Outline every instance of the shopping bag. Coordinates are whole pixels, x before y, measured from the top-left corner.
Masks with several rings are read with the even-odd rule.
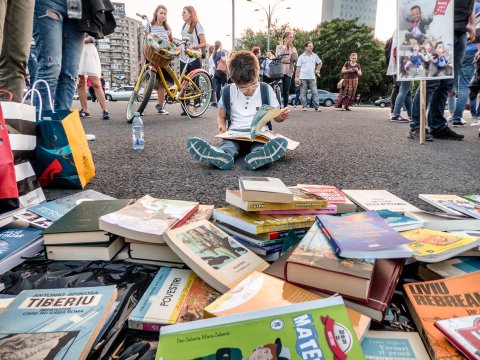
[[[21,103],[17,103],[9,101],[0,104],[5,122],[9,142],[14,164],[15,181],[18,195],[12,198],[6,198],[0,197],[0,211],[8,211],[20,207],[30,206],[46,200],[44,193],[37,180],[31,163],[35,158],[35,147],[36,141],[35,130],[36,116],[35,107],[24,103],[26,95]],[[3,178],[3,169],[1,175]]]
[[[65,188],[84,188],[87,183],[95,176],[95,168],[92,156],[80,118],[77,108],[72,110],[42,110],[36,125],[36,138],[37,142],[36,151],[35,171],[42,187]]]

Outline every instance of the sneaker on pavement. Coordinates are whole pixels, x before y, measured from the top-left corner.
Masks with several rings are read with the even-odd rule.
[[[102,115],[103,120],[109,120],[110,118],[109,112],[107,110],[103,110]]]
[[[393,113],[389,113],[388,118],[389,120],[393,119],[391,118],[395,116]]]
[[[395,115],[390,118],[391,123],[392,122],[407,123],[411,122],[408,119],[404,118],[400,115]]]
[[[456,119],[452,121],[452,125],[455,127],[461,127],[466,125],[467,123],[467,121],[462,118],[458,119]]]
[[[90,116],[89,112],[85,112],[82,108],[79,112],[80,117],[83,118],[89,118]]]
[[[408,137],[410,139],[417,140],[417,142],[420,138],[420,129],[410,130]],[[425,136],[425,141],[433,141],[433,138],[431,134],[426,131]]]
[[[306,107],[302,107],[302,111],[307,111],[307,108]]]
[[[321,112],[321,109],[317,107],[318,108],[315,108],[316,113],[317,112]]]
[[[464,135],[460,134],[458,134],[452,130],[448,127],[445,128],[432,134],[433,138],[437,139],[454,140],[462,140],[464,139]]]
[[[471,126],[480,126],[480,120],[475,122],[474,122],[469,125]]]
[[[446,118],[447,122],[452,122],[453,120],[453,116],[449,116]]]
[[[221,149],[213,146],[209,144],[204,140],[199,138],[194,137],[187,140],[187,147],[189,152],[193,158],[203,163],[207,164],[211,164],[222,170],[227,170],[233,168],[234,160],[232,156]]]
[[[288,140],[284,138],[275,138],[270,140],[265,144],[261,150],[251,153],[247,154],[245,157],[244,162],[248,170],[254,170],[258,168],[274,162],[280,159],[284,154],[287,149]]]

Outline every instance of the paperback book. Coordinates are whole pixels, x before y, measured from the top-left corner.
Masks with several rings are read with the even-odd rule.
[[[298,184],[297,187],[308,191],[322,197],[327,200],[329,205],[336,205],[338,213],[344,213],[353,212],[357,210],[357,205],[352,202],[341,190],[334,186],[324,185],[302,184]]]
[[[418,211],[420,212],[407,212],[404,214],[410,217],[415,218],[423,222],[423,228],[427,229],[440,231],[471,230],[476,230],[480,229],[480,219],[471,218],[461,215],[455,215],[443,212]]]
[[[418,333],[416,332],[390,331],[377,331],[369,330],[361,344],[366,360],[414,360],[429,359],[429,356]]]
[[[480,272],[474,272],[470,274],[433,281],[405,284],[404,287],[406,295],[407,304],[418,331],[423,340],[431,359],[436,360],[448,359],[451,360],[459,360],[464,359],[463,355],[453,346],[449,342],[435,326],[435,321],[468,316],[477,313],[480,306]]]
[[[186,221],[185,223],[189,223],[198,221],[199,220],[209,220],[212,216],[214,208],[214,205],[206,205],[200,204],[197,211],[192,214]]]
[[[464,206],[471,206],[472,202],[466,199],[454,194],[419,194],[419,198],[425,201],[443,211],[455,215],[464,216],[463,213],[453,209],[451,206],[453,205]]]
[[[321,209],[308,209],[286,210],[265,210],[259,211],[260,215],[314,215],[327,214],[332,215],[337,214],[337,206],[331,204]]]
[[[469,195],[463,196],[463,197],[468,200],[480,205],[480,195],[479,195],[471,194],[473,195]]]
[[[128,327],[132,329],[159,332],[161,326],[184,322],[199,320],[203,318],[203,309],[218,297],[221,294],[208,285],[194,273],[190,270],[184,269],[176,269],[163,267],[156,275],[128,319]]]
[[[190,216],[196,212],[199,206],[198,202],[175,200],[159,199],[146,195],[135,202],[119,210],[100,217],[99,224],[101,229],[120,236],[141,241],[155,243],[164,243],[163,236],[168,229],[178,226],[184,223]]]
[[[278,178],[266,177],[241,176],[239,179],[239,187],[241,198],[242,200],[259,201],[278,203],[288,203],[294,201],[294,196],[291,190]]]
[[[480,270],[480,257],[463,257],[463,256],[445,260],[437,263],[420,264],[418,274],[421,279],[425,281],[436,280],[450,277],[463,275]]]
[[[23,290],[0,315],[0,359],[10,359],[13,352],[18,359],[50,359],[54,360],[67,359],[86,359],[97,336],[105,323],[117,297],[117,291],[115,286],[103,286],[97,287],[32,290]]]
[[[480,331],[480,314],[475,315],[441,320],[435,321],[435,326],[450,342],[453,345],[465,355],[470,360],[480,360],[480,339],[479,335]]]
[[[386,209],[397,212],[402,213],[406,211],[419,211],[421,210],[411,204],[386,190],[342,190],[351,200],[366,210],[381,210]]]
[[[389,226],[397,232],[409,230],[423,227],[423,222],[417,219],[409,217],[393,211],[387,210],[378,210],[376,211]]]
[[[0,228],[0,275],[20,264],[24,261],[25,258],[30,257],[43,249],[43,239],[41,230],[29,228],[22,229],[12,228]]]
[[[156,360],[185,359],[220,359],[224,358],[235,359],[256,358],[283,359],[305,359],[309,357],[328,360],[339,359],[349,359],[362,360],[364,357],[341,297],[332,298],[301,303],[250,312],[207,319],[185,324],[178,324],[161,328]]]
[[[137,242],[131,239],[125,239],[128,243],[129,255],[131,258],[148,260],[165,262],[180,263],[184,263],[167,244],[158,244]]]
[[[48,229],[53,223],[53,221],[46,218],[37,214],[27,210],[27,211],[22,212],[14,214],[13,217],[14,219],[19,220],[26,222],[32,227],[39,229]]]
[[[227,291],[234,286],[253,271],[262,271],[268,267],[268,263],[263,260],[251,251],[239,243],[233,238],[205,219],[195,223],[189,224],[176,229],[168,230],[165,237],[165,241],[178,256],[197,274],[206,282],[219,291],[223,293]]]

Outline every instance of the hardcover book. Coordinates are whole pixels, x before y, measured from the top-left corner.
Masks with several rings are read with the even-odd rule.
[[[459,350],[470,360],[480,360],[480,339],[479,335],[480,331],[480,314],[470,316],[460,317],[435,321],[436,328]]]
[[[161,325],[168,325],[178,323],[198,320],[203,318],[203,309],[221,294],[208,285],[194,273],[190,270],[184,269],[176,269],[163,267],[156,275],[128,319],[128,327],[132,329],[159,332]]]
[[[85,190],[59,199],[39,204],[28,208],[29,211],[47,219],[52,221],[56,221],[64,215],[69,211],[79,204],[84,201],[101,200],[114,200],[114,198],[110,196],[101,193],[94,190]]]
[[[218,298],[204,309],[204,317],[206,318],[244,313],[252,311],[268,309],[281,306],[322,299],[322,297],[318,295],[267,274],[258,272],[254,272],[226,293]],[[347,308],[347,312],[354,328],[358,339],[362,338],[369,327],[371,319],[354,311]]]
[[[336,255],[325,236],[318,225],[314,224],[295,249],[286,262],[285,267],[285,280],[292,283],[325,292],[330,293],[338,293],[344,296],[357,299],[364,300],[368,299],[375,261],[374,259],[352,259],[342,258]]]
[[[99,222],[101,229],[117,235],[136,240],[155,243],[164,243],[163,236],[168,229],[181,225],[197,210],[199,206],[198,202],[176,200],[158,199],[146,195],[135,202],[119,210],[100,217]]]
[[[290,150],[294,150],[298,147],[299,143],[275,132],[265,129],[264,130],[264,125],[280,114],[280,109],[274,108],[268,105],[263,105],[257,112],[252,123],[250,130],[242,131],[229,130],[214,137],[233,140],[248,141],[256,141],[265,143],[272,139],[280,137],[287,139],[288,143],[287,148]]]
[[[470,274],[433,281],[405,284],[404,287],[406,295],[407,304],[415,324],[431,358],[434,360],[459,360],[464,359],[463,355],[457,350],[449,342],[435,326],[435,321],[460,317],[469,316],[477,313],[480,305],[480,272],[474,272]]]
[[[116,236],[110,242],[104,243],[75,244],[69,245],[49,245],[45,246],[45,252],[48,260],[66,261],[70,260],[95,261],[100,260],[107,261],[111,260],[122,250],[125,245],[124,238]]]
[[[165,244],[157,244],[137,242],[131,239],[125,239],[128,243],[129,249],[129,256],[132,258],[164,262],[183,263],[183,262],[175,253],[170,247]]]
[[[317,222],[329,241],[336,254],[343,257],[354,258],[406,258],[411,257],[412,251],[404,245],[412,242],[393,230],[375,211],[367,211],[365,212],[341,217],[326,215],[317,215]]]
[[[418,212],[407,212],[404,214],[410,217],[415,218],[423,222],[423,228],[427,229],[440,231],[471,230],[476,230],[480,229],[480,219],[478,219],[462,216],[458,216],[451,214],[443,212],[438,212],[420,211]]]
[[[15,354],[15,358],[22,359],[50,359],[54,360],[67,359],[86,359],[97,336],[105,323],[117,297],[117,291],[115,286],[103,286],[101,287],[23,290],[0,315],[0,359],[11,359],[10,354]]]
[[[430,262],[438,262],[453,257],[478,246],[478,239],[475,237],[464,235],[455,234],[425,229],[416,229],[403,232],[400,234],[412,241],[407,246],[413,250],[413,257],[419,261]]]
[[[156,360],[185,359],[302,359],[313,358],[329,360],[338,359],[351,359],[360,360],[365,359],[341,297],[325,299],[238,314],[207,319],[185,324],[177,324],[161,328]]]
[[[334,186],[324,185],[298,184],[297,187],[298,187],[325,198],[328,202],[330,204],[336,205],[338,213],[344,213],[353,212],[357,210],[357,205],[352,202],[344,193]]]
[[[458,211],[451,208],[450,205],[457,205],[461,206],[463,205],[467,206],[471,206],[472,202],[466,199],[454,194],[419,194],[419,198],[425,201],[443,211],[455,215],[464,216],[464,214]]]
[[[279,178],[265,177],[241,176],[239,179],[239,187],[241,198],[242,200],[270,202],[277,203],[286,203],[293,202],[294,196],[290,189]]]
[[[386,190],[342,190],[351,200],[366,210],[381,210],[386,209],[397,212],[402,213],[406,211],[419,211],[421,210],[409,203]]]
[[[366,360],[414,360],[429,359],[429,356],[418,333],[416,332],[390,331],[375,331],[369,330],[361,344]]]
[[[42,250],[43,244],[42,232],[40,230],[29,228],[22,229],[10,228],[0,228],[0,275],[20,264],[24,261],[24,258],[32,256]]]
[[[420,264],[418,272],[419,277],[425,281],[436,280],[456,276],[464,275],[476,271],[480,271],[480,258],[476,257],[461,257],[448,259],[440,262],[427,264]]]
[[[239,190],[226,190],[226,202],[243,210],[254,212],[269,210],[283,210],[316,209],[322,209],[328,206],[328,201],[305,190],[293,187],[288,188],[291,190],[294,197],[294,201],[287,203],[279,203],[259,201],[242,200]]]
[[[227,207],[225,208],[219,208],[214,210],[213,217],[216,220],[230,225],[236,228],[239,228],[251,234],[258,234],[302,228],[311,227],[315,221],[315,216],[307,215],[261,215],[256,212],[247,212],[234,207]]]
[[[189,224],[176,229],[168,230],[165,237],[165,241],[178,256],[197,274],[206,282],[219,291],[223,293],[227,291],[234,286],[253,271],[262,271],[268,267],[267,263],[227,234],[205,219],[195,223]]]
[[[97,243],[103,242],[106,243],[110,242],[113,238],[112,236],[99,228],[99,217],[110,212],[115,211],[125,206],[132,201],[129,199],[122,199],[120,200],[106,200],[84,201],[78,205],[58,220],[44,232],[44,239],[45,245],[64,244],[74,244]]]

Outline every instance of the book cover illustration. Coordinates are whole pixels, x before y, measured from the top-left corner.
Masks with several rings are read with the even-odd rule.
[[[472,257],[457,257],[459,258],[454,258],[443,261],[437,263],[427,264],[426,267],[430,270],[436,273],[443,278],[462,275],[476,271],[480,271],[480,258]]]
[[[155,360],[186,359],[282,359],[303,359],[312,358],[329,360],[338,359],[349,359],[362,360],[364,357],[341,297],[334,297],[327,299],[319,300],[234,315],[230,315],[183,324],[172,325],[161,329],[159,344]]]
[[[332,271],[369,279],[372,275],[375,261],[374,259],[352,259],[339,257],[333,250],[327,239],[317,224],[314,224],[295,249],[288,259],[288,262],[293,262],[314,267],[325,269]]]
[[[15,214],[12,216],[16,219],[25,221],[31,225],[33,227],[40,229],[46,229],[50,227],[53,223],[54,221],[51,220],[47,218],[37,214],[29,211],[25,211],[25,212]]]
[[[435,326],[446,336],[449,341],[471,360],[480,360],[480,316],[478,313],[477,315],[455,318],[436,321]]]
[[[455,210],[451,207],[452,205],[463,206],[468,206],[472,205],[472,202],[466,199],[454,194],[419,194],[419,198],[425,201],[447,213],[459,216],[466,216],[459,211]]]
[[[57,360],[62,359],[85,359],[115,300],[117,291],[115,286],[103,286],[101,287],[31,290],[23,290],[0,315],[0,335],[1,339],[11,338],[26,347],[31,342],[36,344],[36,359],[43,359],[41,355],[47,356],[49,347],[55,348],[55,353],[51,355],[51,359]],[[37,336],[29,336],[33,333]]]
[[[408,226],[415,227],[417,228],[422,226],[422,222],[410,217],[404,215],[399,213],[384,209],[385,210],[378,210],[376,211],[387,223],[389,225],[393,228],[398,228],[400,227],[404,228]]]
[[[14,253],[18,251],[29,244],[37,240],[42,235],[42,231],[40,230],[28,228],[23,229],[11,228],[5,229],[0,229],[0,261],[5,258]]]
[[[323,185],[298,184],[297,184],[297,188],[298,187],[320,196],[323,198],[327,199],[329,203],[336,204],[342,204],[351,203],[349,199],[335,186]]]
[[[79,204],[84,201],[105,200],[111,200],[115,199],[112,197],[93,190],[86,190],[59,199],[39,204],[28,208],[29,211],[41,216],[47,219],[52,221],[56,221],[70,210]]]
[[[402,213],[406,211],[421,211],[416,207],[386,190],[347,190],[343,189],[342,191],[353,201],[366,210],[379,210],[386,209]]]

